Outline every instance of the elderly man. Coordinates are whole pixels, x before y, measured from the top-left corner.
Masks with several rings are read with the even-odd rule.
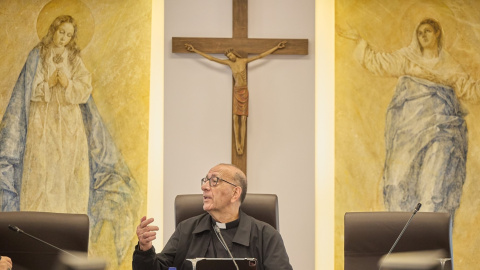
[[[156,254],[152,242],[156,237],[157,226],[151,225],[154,219],[143,217],[137,228],[136,233],[139,240],[134,252],[132,265],[134,270],[147,269],[158,270],[176,266],[178,270],[192,269],[192,263],[185,260],[201,257],[207,257],[230,258],[229,252],[223,247],[219,236],[215,232],[214,227],[218,226],[221,230],[221,234],[233,256],[237,258],[256,258],[258,261],[257,270],[292,270],[283,241],[278,231],[269,225],[245,214],[239,208],[245,197],[247,189],[247,182],[245,174],[236,166],[229,164],[220,164],[210,169],[205,178],[201,179],[201,188],[203,192],[203,208],[207,213],[188,219],[180,223],[160,254]]]

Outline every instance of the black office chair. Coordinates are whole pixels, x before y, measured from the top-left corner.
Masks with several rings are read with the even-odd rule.
[[[82,214],[49,213],[43,212],[35,212],[22,211],[18,212],[0,212],[0,256],[7,256],[11,258],[16,270],[25,269],[53,269],[58,256],[59,251],[52,247],[46,244],[36,240],[23,233],[16,232],[8,228],[9,225],[16,226],[28,234],[53,245],[61,249],[69,251],[88,252],[89,230],[89,220],[88,215]]]
[[[266,222],[279,231],[278,204],[278,197],[274,194],[247,194],[244,201],[241,205],[241,209],[247,214],[259,220]],[[175,227],[182,221],[191,217],[204,213],[203,206],[203,194],[185,194],[183,195],[177,195],[175,199]]]
[[[344,270],[365,270],[378,269],[378,263],[381,257],[388,253],[411,216],[412,212],[350,212],[345,214],[344,221]],[[403,252],[437,250],[443,250],[447,257],[452,259],[446,263],[444,270],[453,269],[452,234],[452,222],[450,214],[446,213],[418,212],[413,218],[392,252]]]

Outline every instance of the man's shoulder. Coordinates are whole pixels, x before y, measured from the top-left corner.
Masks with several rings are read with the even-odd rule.
[[[205,218],[208,218],[209,216],[210,215],[206,212],[195,216],[193,216],[184,220],[179,223],[179,225],[182,224],[188,224],[197,222]]]
[[[180,222],[177,227],[180,228],[184,229],[195,230],[196,228],[201,229],[209,229],[210,220],[209,222],[210,215],[206,212],[199,215],[191,217]]]
[[[246,224],[250,224],[251,226],[255,227],[259,230],[264,231],[277,231],[274,227],[269,224],[265,222],[255,218],[249,215],[242,211],[241,218],[241,220],[244,219]]]

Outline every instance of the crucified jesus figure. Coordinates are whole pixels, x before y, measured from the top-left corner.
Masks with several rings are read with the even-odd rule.
[[[244,151],[244,147],[246,131],[246,122],[248,114],[248,92],[246,67],[248,63],[271,54],[277,50],[285,47],[286,41],[283,41],[274,47],[258,55],[248,58],[243,58],[232,49],[226,50],[225,54],[228,59],[220,59],[207,54],[195,49],[192,44],[185,44],[185,48],[190,52],[194,52],[212,61],[229,66],[232,71],[232,75],[235,82],[233,93],[233,124],[236,150],[238,155],[242,155]]]

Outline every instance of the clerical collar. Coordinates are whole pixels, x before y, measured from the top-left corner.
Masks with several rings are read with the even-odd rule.
[[[217,226],[221,229],[229,229],[238,227],[239,223],[239,218],[233,221],[226,223],[216,222],[212,217],[212,223],[216,223]]]

